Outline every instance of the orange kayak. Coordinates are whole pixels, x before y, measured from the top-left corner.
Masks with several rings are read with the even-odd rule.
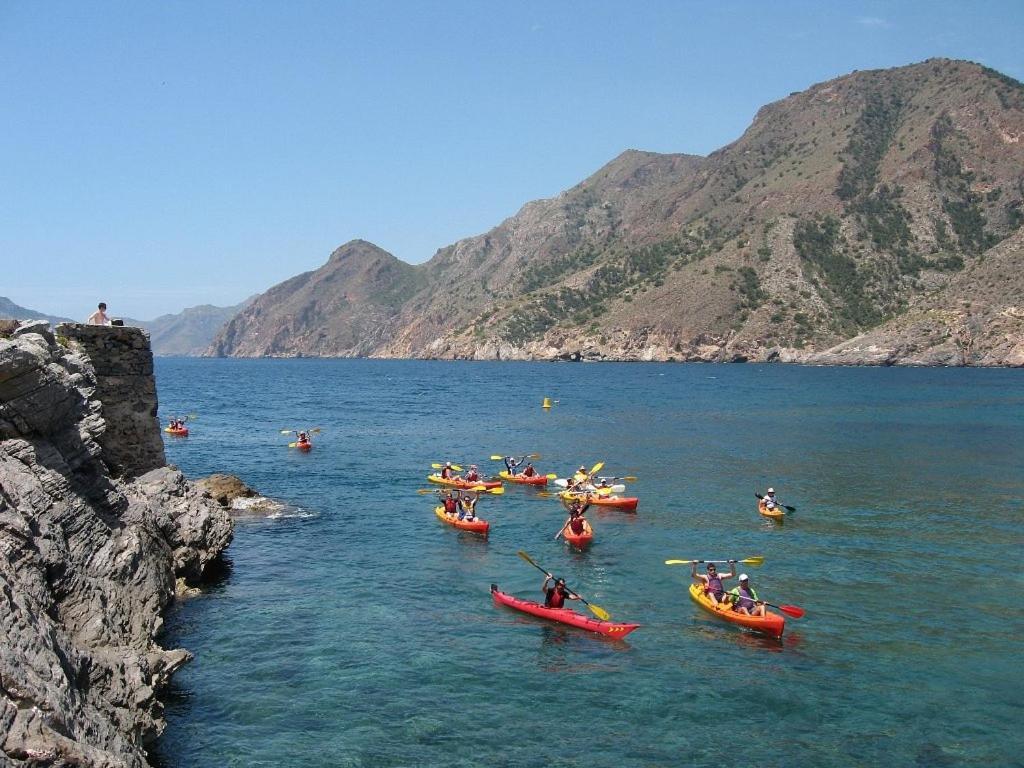
[[[727,622],[780,639],[784,631],[785,623],[784,617],[775,613],[767,612],[763,617],[744,614],[730,609],[717,607],[711,601],[702,587],[696,584],[690,584],[689,591],[691,598],[704,610]]]
[[[478,487],[482,487],[486,489],[491,489],[501,487],[502,483],[499,481],[484,481],[470,482],[460,477],[448,479],[444,479],[437,473],[432,473],[425,478],[430,482],[462,489],[470,489]]]
[[[609,507],[621,509],[625,511],[636,511],[638,504],[638,497],[621,497],[612,495],[606,496],[594,494],[580,494],[565,492],[561,492],[560,497],[573,501],[581,501],[597,506]]]
[[[461,520],[456,517],[449,517],[445,512],[442,504],[434,508],[436,516],[444,522],[458,529],[480,534],[487,535],[489,528],[489,522],[478,518],[471,521]]]
[[[562,535],[566,541],[577,548],[582,549],[589,545],[593,541],[594,535],[593,529],[588,524],[584,531],[579,534],[574,534],[568,526],[563,530]]]
[[[541,475],[525,476],[521,474],[511,475],[506,471],[500,471],[499,476],[504,481],[520,484],[529,485],[543,486],[547,485],[548,480],[545,475]]]
[[[300,451],[307,452],[311,450],[312,446],[311,442],[298,442],[295,447]]]
[[[763,500],[758,502],[758,512],[763,516],[779,523],[783,523],[786,514],[782,507],[778,505],[772,510],[768,509]]]
[[[188,436],[189,432],[188,428],[173,429],[173,428],[168,427],[163,429],[167,433],[176,436]]]

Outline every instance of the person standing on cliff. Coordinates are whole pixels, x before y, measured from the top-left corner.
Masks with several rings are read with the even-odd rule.
[[[103,302],[99,302],[97,310],[87,319],[87,324],[91,325],[108,326],[113,325],[106,313],[107,305]]]

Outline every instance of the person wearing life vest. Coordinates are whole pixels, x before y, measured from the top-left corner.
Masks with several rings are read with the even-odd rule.
[[[589,479],[589,475],[587,471],[586,467],[581,465],[577,471],[573,474],[572,479],[573,484],[580,484],[585,482]]]
[[[555,578],[552,574],[547,574],[542,586],[542,591],[545,595],[545,607],[552,608],[562,608],[566,599],[574,600],[578,600],[579,597],[568,591],[564,579],[560,578]]]
[[[507,456],[503,458],[507,471],[511,476],[515,476],[517,473],[516,471],[518,467],[526,458],[525,454],[523,457],[517,460],[511,456]]]
[[[774,488],[769,487],[765,496],[763,497],[762,502],[767,510],[774,510],[778,505],[778,501],[777,501]]]
[[[521,474],[525,477],[532,477],[536,475],[536,471],[532,465],[532,463],[528,463]]]
[[[731,609],[743,614],[763,617],[765,613],[765,606],[749,583],[749,577],[745,574],[741,574],[739,578],[739,585],[728,592],[726,598],[732,604]]]
[[[573,534],[578,536],[582,534],[592,532],[592,529],[588,521],[584,518],[583,513],[590,504],[582,504],[579,502],[574,502],[570,508],[570,516],[556,535],[556,539],[563,534],[566,530],[570,530]]]
[[[309,437],[306,431],[300,431],[297,436],[297,443],[301,445],[302,444],[309,444]]]
[[[475,508],[480,496],[480,492],[476,492],[475,496],[472,496],[468,493],[460,493],[459,502],[461,509],[459,516],[459,520],[464,520],[468,522],[475,520]]]
[[[479,481],[480,477],[478,471],[477,465],[473,464],[474,465],[470,465],[469,469],[464,478],[467,482],[474,483]]]
[[[730,579],[735,577],[735,560],[729,560],[730,570],[728,574],[719,574],[715,563],[707,563],[706,568],[707,574],[697,574],[697,566],[700,561],[694,561],[691,565],[691,575],[695,583],[702,585],[705,593],[714,605],[719,605],[723,600],[725,592],[723,584],[723,579]]]
[[[449,480],[455,477],[453,468],[452,467],[452,463],[449,461],[447,461],[441,471],[440,475],[441,479]]]
[[[444,508],[445,514],[450,518],[454,517],[458,511],[458,502],[454,496],[453,496],[451,491],[447,491],[442,501]]]

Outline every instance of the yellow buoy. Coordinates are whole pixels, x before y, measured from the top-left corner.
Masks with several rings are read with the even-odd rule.
[[[546,409],[550,409],[552,406],[550,398],[546,397],[543,398],[542,408]]]

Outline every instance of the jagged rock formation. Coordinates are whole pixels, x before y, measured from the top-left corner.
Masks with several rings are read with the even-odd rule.
[[[553,199],[534,202],[486,234],[443,248],[429,261],[414,268],[361,240],[339,248],[326,266],[276,286],[235,317],[213,341],[209,354],[247,356],[348,355],[457,358],[676,360],[825,360],[817,355],[871,329],[883,329],[920,303],[959,302],[989,255],[1024,223],[1024,85],[974,63],[938,59],[896,69],[858,72],[813,87],[763,108],[741,138],[707,157],[627,151],[585,181]],[[969,360],[974,364],[1012,364],[1015,341],[986,347],[990,334],[980,332]],[[1015,239],[1003,256],[1017,267],[1009,279],[1020,289],[1023,255]],[[899,351],[885,362],[904,362]],[[879,362],[869,353],[861,362]]]
[[[62,325],[57,339],[42,322],[22,325],[11,339],[0,340],[0,648],[0,764],[16,766],[66,765],[143,767],[147,765],[145,747],[164,728],[156,692],[190,656],[184,649],[165,650],[155,642],[163,610],[173,598],[177,579],[182,586],[199,583],[207,567],[230,542],[233,528],[226,512],[188,483],[179,471],[165,466],[155,417],[156,401],[151,375],[151,354],[143,330]]]

